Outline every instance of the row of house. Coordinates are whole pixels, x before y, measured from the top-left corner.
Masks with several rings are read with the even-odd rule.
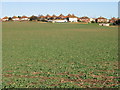
[[[46,16],[41,15],[37,16],[34,16],[34,15],[30,17],[25,16],[19,17],[21,16],[16,17],[18,16],[8,17],[7,16],[1,19],[1,21],[10,21],[8,20],[17,21],[22,21],[37,20],[42,21],[42,20],[50,22],[84,22],[88,23],[95,22],[97,23],[98,21],[98,23],[105,22],[113,23],[119,19],[114,17],[110,19],[109,19],[102,17],[94,18],[90,18],[86,16],[82,17],[80,17],[80,18],[76,16],[73,14],[69,14],[66,16],[65,16],[62,14],[61,14],[58,16],[54,15],[50,16],[48,13]]]
[[[29,17],[25,16],[19,17],[15,16],[11,17],[13,18],[9,17],[5,16],[7,17],[2,18],[1,21],[7,21],[11,20],[16,21],[21,21],[19,20],[24,21],[29,21],[30,20]]]

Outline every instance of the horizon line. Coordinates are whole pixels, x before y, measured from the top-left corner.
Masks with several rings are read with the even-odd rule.
[[[18,17],[18,16],[27,16],[27,17],[31,17],[31,16],[37,16],[37,17],[39,16],[42,15],[42,16],[47,16],[47,15],[53,16],[53,15],[59,16],[60,14],[59,15],[53,14],[52,15],[49,14],[46,14],[46,15],[43,14],[39,14],[39,15],[13,15],[13,16],[7,16],[6,14],[5,16],[1,17],[0,18],[4,18],[4,17],[11,17],[11,18],[15,16]],[[103,17],[108,19],[108,17],[105,17],[100,15],[100,16],[94,16],[95,17],[83,15],[83,16],[77,16],[74,14],[76,17],[81,18],[81,17],[96,18],[96,17],[98,18],[98,17]],[[116,17],[114,16],[110,18],[113,18],[113,17],[115,17],[115,18],[119,18],[119,16]],[[65,15],[61,13],[62,15],[67,16],[69,14]],[[71,15],[73,15],[72,13]],[[70,13],[69,13],[70,14]]]

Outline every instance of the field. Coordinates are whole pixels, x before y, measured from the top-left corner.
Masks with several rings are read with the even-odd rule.
[[[4,27],[2,32],[3,38],[2,44],[3,48],[3,56],[2,54],[3,62],[3,88],[36,88],[34,87],[41,88],[101,88],[105,87],[110,88],[115,88],[119,87],[118,80],[119,80],[118,73],[118,55],[117,57],[118,49],[118,32],[117,27],[109,27],[99,26],[96,24],[89,24],[55,23],[47,23],[27,22],[3,22],[2,26]]]

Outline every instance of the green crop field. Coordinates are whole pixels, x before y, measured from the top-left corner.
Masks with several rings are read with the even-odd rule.
[[[3,61],[2,59],[3,75],[3,88],[59,88],[101,88],[105,87],[110,88],[116,88],[120,86],[118,82],[119,78],[118,73],[118,55],[117,57],[118,49],[118,32],[117,27],[110,27],[100,26],[96,24],[86,24],[64,23],[47,23],[27,22],[3,22],[2,25],[3,29],[2,34],[2,55]]]

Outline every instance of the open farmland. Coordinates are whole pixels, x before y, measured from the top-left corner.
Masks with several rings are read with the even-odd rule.
[[[28,87],[31,88],[35,87],[40,88],[85,88],[95,88],[110,87],[114,87],[112,88],[118,87],[118,59],[117,53],[118,53],[117,47],[118,45],[118,32],[117,27],[103,27],[96,24],[83,24],[61,23],[47,23],[27,22],[3,22],[2,27],[3,25],[3,39],[2,43],[3,49],[3,62],[3,87],[10,88],[24,88]]]

